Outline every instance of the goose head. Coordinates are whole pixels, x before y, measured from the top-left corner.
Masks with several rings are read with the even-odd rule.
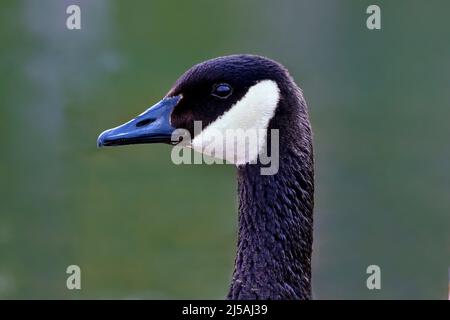
[[[187,146],[195,150],[238,165],[256,161],[259,154],[266,145],[268,129],[290,129],[293,125],[288,121],[299,111],[291,105],[297,106],[301,93],[284,67],[278,63],[265,57],[250,55],[231,55],[206,61],[192,67],[179,78],[163,99],[133,119],[118,127],[104,131],[98,138],[98,147],[146,143],[165,143],[176,144],[181,140],[179,135],[173,135],[179,129],[183,129],[191,138]],[[228,130],[238,130],[242,133],[255,132],[256,142],[251,144],[244,154],[235,148],[236,141],[227,147],[225,141],[216,138],[219,134],[224,139]]]

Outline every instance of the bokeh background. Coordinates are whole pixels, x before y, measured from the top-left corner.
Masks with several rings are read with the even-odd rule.
[[[309,105],[315,138],[316,180],[315,237],[313,267],[314,298],[322,299],[446,299],[450,261],[450,42],[449,1],[171,1],[149,1],[3,0],[0,4],[0,263],[0,298],[224,298],[233,268],[237,218],[235,171],[231,166],[186,165],[176,166],[170,162],[170,146],[137,146],[97,150],[95,140],[101,131],[126,121],[162,97],[181,73],[194,64],[212,57],[235,53],[263,54],[284,63],[302,88]],[[369,31],[366,27],[366,7],[376,2],[382,9],[382,31]],[[370,292],[366,287],[366,266],[377,263],[382,270],[382,290]],[[82,268],[82,291],[69,291],[66,287],[66,266],[76,264]],[[65,26],[67,5],[81,5],[82,30],[69,32]]]

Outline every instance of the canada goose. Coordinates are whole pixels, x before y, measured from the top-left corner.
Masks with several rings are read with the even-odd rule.
[[[237,171],[239,206],[239,228],[236,259],[228,299],[311,299],[311,256],[312,250],[314,173],[313,164],[312,136],[307,107],[301,91],[282,64],[264,57],[252,55],[232,55],[217,58],[195,65],[180,77],[162,100],[132,120],[120,126],[103,132],[98,138],[98,146],[111,146],[154,142],[173,143],[170,136],[176,128],[184,128],[195,138],[190,145],[197,150],[194,145],[198,136],[213,128],[240,128],[244,129],[263,128],[268,135],[264,138],[267,145],[271,129],[279,129],[279,167],[276,174],[268,175],[261,174],[262,165],[258,154],[252,154],[243,162],[237,163]],[[201,133],[194,136],[194,124],[195,120],[201,120],[204,128]]]

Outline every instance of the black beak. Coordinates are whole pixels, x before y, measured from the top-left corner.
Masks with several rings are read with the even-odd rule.
[[[132,144],[155,143],[161,142],[164,143],[170,143],[172,134],[175,129],[170,125],[170,116],[175,106],[181,98],[181,96],[175,96],[171,97],[166,97],[140,115],[128,122],[120,126],[105,131],[101,133],[97,140],[97,147],[108,146],[115,146]]]

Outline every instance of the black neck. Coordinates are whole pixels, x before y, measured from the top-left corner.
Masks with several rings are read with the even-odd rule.
[[[239,226],[238,245],[234,271],[230,290],[228,295],[228,299],[311,299],[311,274],[313,190],[313,166],[311,140],[309,136],[307,141],[293,142],[286,142],[285,146],[281,140],[280,165],[278,173],[274,175],[260,175],[260,164],[246,165],[238,169],[239,215]]]

